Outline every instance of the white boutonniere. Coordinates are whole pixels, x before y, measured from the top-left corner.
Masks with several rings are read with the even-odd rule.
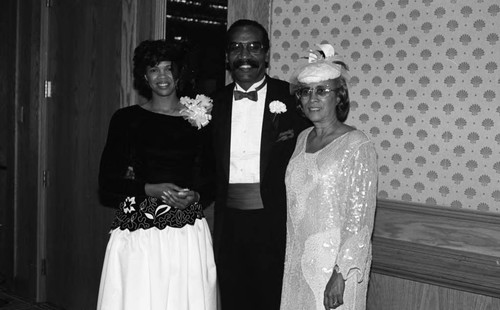
[[[210,113],[213,106],[212,99],[204,95],[198,95],[194,99],[187,97],[180,97],[180,103],[185,106],[179,113],[194,126],[200,129],[208,124],[211,119],[211,115]]]
[[[273,101],[269,104],[270,113],[279,114],[283,113],[287,111],[286,105],[282,102],[277,100]]]

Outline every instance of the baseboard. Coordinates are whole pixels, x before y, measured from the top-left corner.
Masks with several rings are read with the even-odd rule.
[[[490,296],[500,298],[500,215],[415,204],[396,201],[378,200],[373,240],[373,258],[372,271],[378,273]]]

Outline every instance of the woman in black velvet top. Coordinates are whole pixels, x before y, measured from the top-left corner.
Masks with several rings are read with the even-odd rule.
[[[134,51],[134,85],[149,101],[142,105],[133,105],[116,111],[111,120],[106,144],[101,159],[99,182],[101,199],[104,204],[118,208],[108,244],[101,279],[97,309],[146,309],[153,310],[176,309],[216,309],[216,270],[213,256],[211,235],[203,213],[203,205],[210,203],[210,194],[203,167],[204,150],[208,137],[205,128],[199,129],[190,124],[183,116],[183,107],[177,93],[182,65],[182,52],[176,45],[159,40],[142,42]]]

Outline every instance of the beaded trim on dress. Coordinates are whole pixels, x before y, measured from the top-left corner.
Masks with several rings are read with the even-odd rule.
[[[154,227],[161,229],[168,227],[180,228],[188,224],[193,226],[197,218],[201,219],[205,217],[203,212],[202,205],[198,203],[193,204],[182,210],[163,204],[161,200],[154,197],[147,197],[139,203],[134,202],[136,197],[127,197],[120,205],[115,215],[115,218],[112,224],[112,230],[118,227],[123,230],[127,229],[131,231],[139,229],[148,229]]]

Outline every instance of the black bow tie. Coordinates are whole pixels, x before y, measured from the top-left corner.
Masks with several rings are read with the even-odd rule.
[[[265,79],[263,83],[256,88],[255,90],[248,92],[246,92],[235,90],[233,92],[235,100],[240,100],[244,98],[246,98],[253,101],[257,101],[258,99],[258,97],[257,92],[265,86],[267,82],[267,79]]]
[[[244,92],[236,90],[232,93],[234,93],[234,96],[235,100],[240,100],[244,98],[248,98],[248,99],[253,101],[257,101],[258,99],[257,91]]]

